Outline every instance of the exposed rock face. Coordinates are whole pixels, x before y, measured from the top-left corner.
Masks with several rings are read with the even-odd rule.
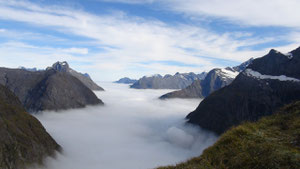
[[[172,92],[166,94],[161,96],[160,99],[177,98],[204,98],[206,97],[213,92],[230,84],[240,72],[244,70],[252,61],[254,59],[251,59],[247,61],[238,66],[231,68],[228,67],[224,69],[214,69],[209,72],[203,80],[197,80],[187,87],[181,90]]]
[[[33,112],[43,110],[56,110],[72,108],[76,108],[83,107],[87,105],[103,104],[103,102],[97,98],[95,94],[79,80],[75,77],[68,73],[62,72],[57,71],[53,69],[49,69],[45,71],[32,72],[24,70],[18,69],[14,69],[0,68],[0,83],[10,89],[20,100],[26,109],[28,111]]]
[[[85,85],[90,89],[93,90],[103,91],[104,89],[96,84],[90,77],[87,73],[83,74],[76,71],[70,68],[68,63],[66,62],[57,62],[53,64],[52,67],[48,67],[47,69],[53,69],[60,72],[64,72],[69,73],[78,79]]]
[[[137,82],[137,80],[128,78],[129,77],[125,77],[123,78],[122,78],[115,82],[116,83],[130,84]]]
[[[255,121],[263,116],[270,115],[280,107],[284,105],[300,99],[300,48],[299,48],[287,54],[283,54],[272,49],[268,54],[261,58],[255,59],[242,73],[241,72],[231,84],[213,93],[203,100],[194,112],[190,113],[187,117],[189,123],[196,124],[203,128],[211,130],[217,133],[222,133],[231,127],[239,124],[244,121]]]
[[[130,86],[131,88],[142,89],[182,89],[188,86],[193,82],[196,80],[200,80],[204,78],[206,74],[205,72],[204,72],[200,74],[196,74],[191,72],[192,73],[177,73],[174,75],[168,75],[162,76],[158,74],[159,75],[154,75],[149,77],[145,76],[144,77],[140,79],[132,85]]]
[[[8,89],[0,84],[0,169],[25,169],[29,165],[35,163],[41,163],[45,157],[54,155],[55,151],[59,151],[60,147],[47,132],[42,125],[37,119],[26,112],[18,98]]]

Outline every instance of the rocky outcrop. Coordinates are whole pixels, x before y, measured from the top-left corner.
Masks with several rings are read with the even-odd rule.
[[[48,67],[47,70],[52,69],[56,70],[56,71],[68,73],[80,80],[83,84],[89,88],[89,89],[99,91],[104,91],[104,89],[96,84],[87,73],[83,74],[76,71],[71,68],[70,68],[68,63],[64,61],[65,62],[57,62],[52,65],[52,67]]]
[[[266,55],[260,58],[253,60],[246,70],[239,74],[231,84],[211,94],[202,101],[195,111],[194,111],[187,116],[188,122],[198,125],[203,128],[214,131],[219,134],[222,133],[231,127],[239,124],[244,121],[255,121],[263,116],[270,115],[280,107],[284,105],[300,99],[300,48],[299,48],[287,54],[283,54],[277,51],[272,50]]]
[[[206,75],[206,73],[204,72],[200,74],[196,74],[191,72],[192,73],[177,73],[174,75],[173,76],[168,74],[164,76],[159,75],[159,74],[151,76],[144,76],[144,77],[140,79],[132,85],[130,86],[131,88],[142,89],[182,89],[188,86],[196,80],[200,80],[204,78]]]
[[[44,158],[48,156],[53,156],[55,152],[61,149],[59,145],[55,141],[47,132],[42,125],[37,119],[26,112],[18,98],[8,89],[0,84],[0,169],[25,169],[30,165],[35,163],[42,164]]]
[[[232,68],[228,67],[224,69],[214,69],[208,72],[207,76],[202,80],[197,80],[187,87],[181,90],[172,92],[166,94],[161,96],[160,99],[179,98],[204,98],[206,97],[213,92],[230,84],[240,72],[244,70],[252,61],[254,59],[251,59],[247,61],[238,66]]]
[[[136,82],[137,82],[137,80],[128,78],[129,77],[125,77],[123,78],[122,78],[117,81],[115,81],[115,83],[119,83],[128,84],[132,84]]]
[[[14,69],[0,68],[0,83],[10,89],[20,100],[23,105],[27,111],[34,112],[44,110],[56,110],[74,108],[79,108],[88,105],[103,104],[103,102],[87,87],[79,80],[75,77],[70,74],[65,72],[57,71],[54,69],[49,69],[45,71],[39,71],[35,72],[18,69]]]

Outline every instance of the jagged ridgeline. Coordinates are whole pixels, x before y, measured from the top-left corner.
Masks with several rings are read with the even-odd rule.
[[[25,169],[29,165],[37,163],[38,164],[42,164],[44,158],[48,156],[53,156],[55,153],[55,151],[59,151],[61,148],[52,138],[47,132],[39,121],[33,116],[26,112],[18,98],[8,89],[0,84],[0,152],[0,169]]]
[[[214,92],[202,101],[195,111],[194,111],[187,116],[188,122],[198,125],[203,128],[213,131],[219,134],[222,133],[231,127],[239,124],[244,121],[255,121],[264,116],[273,114],[278,108],[286,104],[288,104],[300,99],[300,48],[299,48],[287,54],[281,53],[275,50],[271,50],[268,54],[260,58],[254,59],[250,65],[236,77],[234,81],[229,85]]]
[[[299,101],[295,103],[288,105],[273,115],[262,119],[255,123],[245,123],[224,133],[214,145],[205,150],[201,156],[194,158],[188,161],[174,166],[162,167],[158,169],[242,169],[300,169],[300,103]]]
[[[192,72],[188,73],[180,73],[178,72],[174,75],[173,76],[168,74],[164,76],[162,76],[159,74],[158,74],[151,76],[145,76],[140,79],[130,86],[131,88],[142,89],[182,89],[188,86],[194,82],[196,80],[200,80],[204,78],[206,74],[206,72],[203,72],[199,74],[196,74]]]
[[[223,69],[217,68],[213,69],[206,74],[203,79],[199,79],[194,81],[192,84],[181,90],[176,91],[165,94],[160,97],[160,99],[179,98],[204,98],[206,97],[213,92],[221,88],[230,84],[240,72],[241,72],[251,63],[253,59],[251,59],[247,61],[238,66],[232,67],[228,67]]]
[[[45,110],[59,110],[64,109],[85,107],[86,105],[90,105],[103,104],[103,102],[95,95],[91,89],[96,88],[100,90],[104,90],[102,88],[98,88],[91,83],[90,84],[91,79],[86,75],[81,74],[71,69],[66,62],[56,62],[53,66],[41,71],[30,71],[22,69],[16,69],[0,68],[0,83],[10,89],[20,100],[23,105],[27,111],[32,112],[40,111]]]
[[[52,67],[48,67],[47,69],[53,69],[57,71],[62,72],[68,73],[80,80],[83,84],[89,88],[89,89],[99,91],[103,91],[104,89],[98,85],[93,81],[89,75],[90,74],[85,73],[83,74],[76,71],[71,68],[70,68],[68,63],[64,61],[65,62],[57,62],[52,65]]]

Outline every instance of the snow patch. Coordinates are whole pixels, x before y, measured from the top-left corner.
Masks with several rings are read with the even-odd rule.
[[[286,56],[287,56],[288,59],[292,59],[293,58],[293,54],[289,52],[290,53],[283,54]]]
[[[246,69],[245,72],[246,75],[249,76],[254,77],[260,79],[269,79],[283,81],[289,81],[300,82],[300,80],[295,78],[285,76],[285,75],[276,76],[268,75],[263,75],[260,73],[256,71],[254,71],[251,69]]]
[[[236,71],[232,71],[225,69],[221,69],[221,73],[225,76],[230,78],[234,78],[233,79],[240,73]]]

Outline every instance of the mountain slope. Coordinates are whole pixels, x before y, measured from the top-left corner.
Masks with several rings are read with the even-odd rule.
[[[280,107],[284,105],[300,99],[300,73],[300,47],[290,53],[294,56],[289,58],[290,55],[285,55],[272,49],[268,54],[261,58],[255,59],[242,73],[241,72],[231,84],[213,93],[204,99],[199,105],[196,110],[191,113],[187,116],[188,122],[198,125],[203,128],[214,131],[219,134],[222,133],[232,126],[240,124],[243,121],[255,121],[263,116],[270,115]]]
[[[88,74],[83,74],[76,71],[70,68],[68,63],[66,62],[57,62],[53,64],[52,67],[46,68],[49,69],[53,69],[57,71],[62,72],[70,73],[70,74],[78,79],[86,86],[90,89],[93,90],[104,91],[104,89],[96,84],[91,78]]]
[[[120,79],[119,80],[114,82],[115,83],[119,83],[128,84],[132,84],[136,82],[137,82],[137,80],[128,78],[129,77],[125,77]]]
[[[255,169],[253,168],[262,169],[295,169],[300,168],[300,102],[299,102],[286,106],[277,113],[271,116],[262,119],[255,123],[245,123],[224,133],[214,145],[205,150],[201,156],[192,159],[186,162],[173,166],[158,168],[161,169]]]
[[[221,88],[230,84],[238,74],[238,73],[242,71],[251,63],[253,59],[251,59],[247,61],[238,66],[232,68],[218,69],[214,69],[208,72],[207,76],[202,80],[197,80],[187,87],[181,90],[168,93],[161,96],[160,99],[177,98],[204,98],[206,97],[213,92]]]
[[[202,79],[205,77],[206,73],[204,72],[200,74],[196,74],[191,72],[192,73],[177,73],[174,75],[168,75],[162,76],[158,74],[159,75],[154,75],[149,77],[145,76],[144,77],[140,79],[132,85],[130,86],[131,88],[142,89],[182,89],[188,86],[193,82],[196,80]]]
[[[0,68],[0,83],[10,89],[20,100],[26,109],[28,111],[33,112],[43,110],[54,110],[83,107],[87,105],[102,104],[104,103],[97,98],[95,94],[79,80],[73,76],[68,73],[60,72],[53,69],[49,69],[45,71],[32,72],[24,70],[18,69],[14,69]]]
[[[24,169],[28,165],[35,163],[39,163],[41,164],[44,158],[50,155],[54,155],[55,151],[59,151],[60,147],[51,137],[46,131],[38,120],[26,112],[25,111],[17,97],[8,89],[0,84],[0,169]]]

